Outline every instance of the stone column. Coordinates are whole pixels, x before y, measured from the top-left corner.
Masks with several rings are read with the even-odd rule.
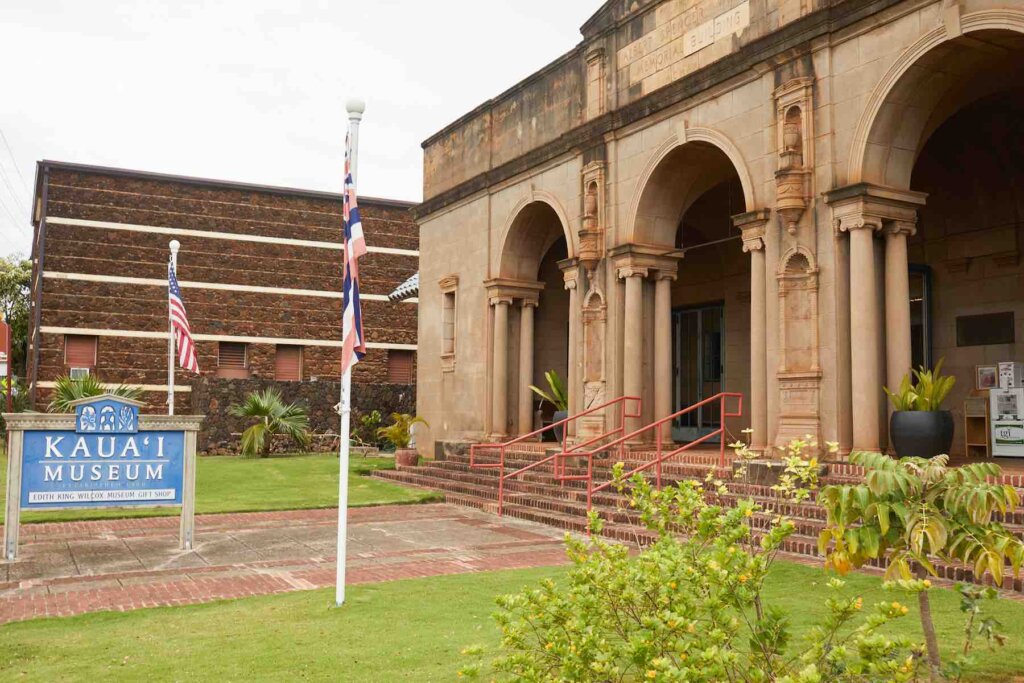
[[[659,272],[656,279],[655,290],[655,337],[654,341],[655,351],[654,421],[674,413],[672,405],[672,327],[671,284],[675,279],[675,274]],[[664,444],[671,441],[671,423],[665,423],[662,427],[662,436]]]
[[[508,311],[512,301],[512,297],[498,297],[490,299],[494,309],[493,359],[492,406],[492,422],[493,436],[499,438],[507,435],[508,351]]]
[[[569,333],[568,369],[566,381],[566,389],[568,393],[568,411],[570,416],[581,412],[583,408],[583,399],[584,383],[581,370],[583,353],[582,348],[583,341],[582,332],[582,315],[579,292],[578,269],[563,269],[564,287],[569,293]],[[577,420],[568,424],[568,437],[575,437],[577,430]]]
[[[878,226],[861,218],[843,219],[843,228],[850,233],[850,303],[853,426],[853,449],[878,451],[880,428],[879,401],[882,394],[881,374],[879,364],[880,347],[879,320],[876,309],[878,298],[875,268],[874,233]]]
[[[763,237],[759,236],[744,239],[743,250],[751,255],[751,302],[750,337],[751,358],[750,363],[751,373],[750,408],[752,436],[751,441],[751,448],[763,453],[768,443],[767,335],[767,319],[766,260]]]
[[[907,238],[914,233],[914,224],[905,222],[892,222],[885,231],[885,313],[886,335],[887,386],[894,391],[898,387],[904,375],[909,372],[912,364],[912,354],[910,330],[910,296],[907,248]]]
[[[646,268],[628,266],[618,269],[618,277],[625,279],[624,342],[623,365],[623,394],[627,396],[643,396],[643,282],[649,273]],[[641,427],[637,419],[627,419],[626,433]]]
[[[533,431],[533,393],[529,386],[533,384],[534,368],[534,312],[538,302],[534,300],[523,299],[521,304],[520,325],[518,400],[518,418],[519,434],[524,435]]]

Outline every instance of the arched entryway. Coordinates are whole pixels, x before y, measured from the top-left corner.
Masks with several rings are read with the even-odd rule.
[[[750,394],[752,372],[764,376],[764,340],[751,344],[752,268],[736,218],[748,215],[752,200],[748,177],[723,148],[709,140],[696,140],[675,146],[662,154],[643,184],[637,203],[631,243],[616,250],[620,276],[625,282],[623,385],[627,394],[639,389],[645,399],[645,418],[655,420],[725,390]],[[678,441],[691,441],[720,427],[718,407],[708,407],[680,418],[663,435]],[[763,316],[764,261],[759,271],[759,314]],[[764,410],[765,382],[759,382],[758,410]],[[636,328],[643,330],[641,348],[632,342]],[[736,433],[748,423],[740,421],[726,426]],[[755,370],[750,363],[754,354],[762,359]]]
[[[885,444],[885,406],[877,388],[883,383],[893,387],[912,365],[931,365],[945,358],[944,368],[958,378],[948,404],[960,426],[964,401],[976,389],[979,370],[1003,360],[1024,360],[1021,321],[1024,317],[1024,270],[1020,265],[1020,245],[1024,245],[1024,142],[1019,126],[1024,109],[1024,34],[986,28],[978,15],[963,17],[965,35],[934,45],[924,42],[908,51],[882,83],[891,83],[870,103],[851,157],[850,178],[860,182],[829,194],[842,229],[850,233],[851,365],[852,396],[848,404],[853,417],[853,448],[870,448]],[[965,453],[964,433],[959,426],[953,452]],[[883,312],[864,302],[883,300]]]
[[[486,282],[492,312],[493,334],[491,434],[497,437],[528,433],[551,421],[555,407],[540,401],[529,388],[531,384],[546,387],[544,373],[553,369],[568,385],[570,344],[569,335],[569,293],[565,290],[563,272],[571,253],[564,222],[555,206],[545,200],[527,202],[517,210],[506,231],[498,257],[498,277]]]

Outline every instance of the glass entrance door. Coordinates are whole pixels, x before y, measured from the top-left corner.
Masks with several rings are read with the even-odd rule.
[[[695,404],[722,391],[722,379],[724,372],[723,339],[723,327],[724,307],[721,303],[692,308],[673,310],[673,402],[676,410]],[[717,429],[722,421],[718,404],[701,407],[680,417],[673,423],[672,436],[676,442],[692,441]],[[718,443],[714,438],[707,441]]]

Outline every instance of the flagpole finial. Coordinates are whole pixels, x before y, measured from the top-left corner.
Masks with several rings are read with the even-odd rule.
[[[350,120],[357,120],[361,119],[366,107],[365,103],[362,99],[352,98],[346,104],[346,109],[349,115]]]
[[[181,246],[179,240],[170,240],[169,247],[172,253],[172,254],[176,254],[179,250]]]

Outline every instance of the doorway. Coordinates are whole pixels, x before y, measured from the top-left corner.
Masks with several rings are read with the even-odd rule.
[[[724,375],[724,303],[716,303],[673,310],[673,403],[676,410],[695,404],[722,391],[722,379]],[[721,426],[720,405],[709,404],[679,417],[672,424],[672,439],[677,442],[689,442],[715,431]],[[718,436],[707,441],[717,443]]]

